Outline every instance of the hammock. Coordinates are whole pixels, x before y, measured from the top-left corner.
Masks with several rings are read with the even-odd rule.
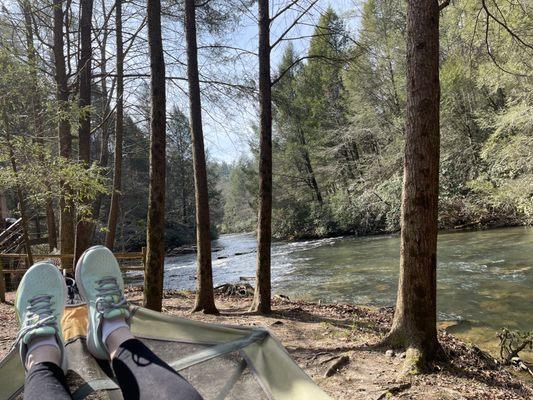
[[[263,400],[315,400],[330,399],[295,363],[281,344],[266,330],[210,324],[166,315],[138,307],[132,307],[131,332],[191,383],[206,400],[254,399]],[[67,306],[62,323],[69,365],[67,378],[74,400],[80,400],[86,398],[123,399],[108,363],[94,359],[88,352],[85,343],[87,320],[86,305]],[[15,399],[22,396],[24,380],[24,372],[17,349],[10,352],[0,363],[0,399]]]

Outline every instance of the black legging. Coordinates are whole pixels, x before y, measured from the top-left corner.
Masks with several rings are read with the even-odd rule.
[[[29,400],[39,399],[44,400],[71,400],[71,396],[66,381],[64,373],[60,367],[53,363],[47,362],[34,364],[30,370],[26,373],[24,391],[24,399]]]
[[[202,400],[200,394],[180,375],[158,357],[140,341],[136,339],[130,339],[119,346],[116,357],[112,361],[112,366],[125,400],[169,399],[182,400]],[[24,393],[24,399],[29,400],[41,399],[46,400],[71,400],[71,395],[67,386],[65,376],[61,368],[52,363],[45,362],[34,365],[26,374]]]

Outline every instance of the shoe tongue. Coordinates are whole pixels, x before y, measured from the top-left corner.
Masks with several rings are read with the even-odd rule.
[[[26,334],[23,339],[24,344],[28,344],[29,341],[37,337],[53,335],[55,335],[55,328],[50,326],[44,326],[37,328]]]

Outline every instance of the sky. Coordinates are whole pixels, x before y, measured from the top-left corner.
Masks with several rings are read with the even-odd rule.
[[[250,154],[249,142],[255,139],[257,133],[254,129],[257,118],[256,105],[251,101],[239,99],[234,102],[228,100],[222,110],[210,109],[211,113],[204,106],[204,132],[207,151],[211,158],[230,163],[242,156]],[[303,23],[295,27],[287,37],[298,38],[311,35],[314,29],[312,25],[316,23],[321,13],[331,6],[346,21],[347,29],[355,33],[358,25],[360,1],[356,0],[337,0],[333,1],[319,0],[310,13],[300,21]],[[241,48],[256,52],[258,39],[257,30],[257,23],[255,19],[256,7],[253,8],[253,15],[247,14],[236,31],[227,37],[227,42]],[[287,12],[283,17],[274,21],[271,27],[271,43],[274,43],[279,36],[295,18],[296,12]],[[238,73],[246,74],[251,79],[255,79],[255,74],[258,68],[257,56],[249,55],[242,64],[234,70]],[[291,40],[297,53],[304,56],[309,44],[309,37],[295,40]],[[274,71],[279,63],[285,47],[286,41],[272,51],[271,62]],[[287,1],[271,1],[272,6],[271,15],[275,14]],[[309,4],[309,0],[300,2],[304,7]],[[200,68],[210,68],[201,64]],[[210,63],[206,59],[206,64]]]
[[[242,156],[250,154],[250,143],[255,141],[258,135],[254,127],[258,119],[256,102],[251,99],[237,96],[223,85],[207,87],[203,85],[202,90],[204,135],[207,153],[211,159],[230,163]],[[255,85],[258,70],[257,49],[257,3],[234,25],[232,30],[221,35],[198,32],[200,78],[229,83],[245,83],[247,87]],[[144,6],[142,1],[131,0],[123,12],[125,49],[131,47],[126,57],[125,74],[134,75],[139,74],[144,77],[129,77],[125,83],[125,101],[126,111],[137,123],[146,124],[146,110],[148,106],[148,83],[149,67]],[[183,15],[173,17],[165,16],[163,24],[163,36],[165,52],[166,76],[179,78],[167,80],[167,118],[172,107],[177,106],[183,113],[188,114],[188,106],[185,45],[183,35]],[[304,55],[307,50],[312,33],[321,13],[331,6],[344,21],[352,35],[356,34],[362,0],[319,0],[285,38],[290,38],[297,55]],[[306,8],[315,0],[298,0],[295,6],[271,23],[271,43],[275,42],[299,14],[302,8]],[[100,34],[105,15],[113,11],[111,0],[95,3],[94,27]],[[242,50],[226,52],[233,56],[222,60],[201,47],[214,44],[229,46]],[[111,28],[106,48],[108,73],[114,72],[115,60],[114,33]],[[271,59],[273,74],[279,63],[287,42],[286,40],[272,50]],[[11,0],[0,0],[3,10],[17,19],[21,19],[20,11]],[[292,0],[271,0],[271,17]],[[100,49],[95,44],[93,67],[96,73],[100,72],[98,64]],[[41,46],[40,51],[45,59],[49,49]],[[69,59],[75,69],[75,57]],[[225,4],[223,0],[218,4]]]

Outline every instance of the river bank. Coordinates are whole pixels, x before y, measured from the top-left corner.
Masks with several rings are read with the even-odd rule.
[[[468,221],[439,222],[438,234],[482,231],[511,228],[529,227],[533,226],[529,221],[516,218],[505,218],[499,219],[494,218],[488,219],[480,219]],[[308,241],[328,239],[334,239],[346,237],[368,237],[388,235],[389,236],[401,236],[399,227],[391,230],[381,229],[359,231],[355,229],[337,230],[321,234],[302,232],[298,234],[286,236],[273,236],[273,242],[287,242]],[[236,231],[222,230],[219,236],[230,235],[255,235],[256,224],[246,230]],[[195,252],[195,246],[186,244],[176,248],[167,255],[171,256],[185,252]]]
[[[392,315],[392,310],[348,305],[322,304],[276,298],[274,302],[274,312],[267,316],[258,316],[247,312],[251,302],[251,297],[234,297],[217,295],[216,299],[221,315],[217,316],[190,313],[194,299],[193,293],[188,291],[166,291],[163,305],[165,313],[209,322],[250,326],[264,326],[280,339],[296,362],[327,392],[335,399],[344,400],[397,398],[426,400],[437,399],[527,399],[533,397],[533,385],[516,376],[513,371],[493,364],[483,357],[477,348],[466,344],[441,330],[439,338],[449,358],[449,362],[436,364],[432,374],[397,379],[403,361],[402,354],[395,354],[382,349],[378,350],[371,348],[388,329]],[[0,304],[0,357],[8,351],[16,335],[17,328],[12,305],[14,294],[8,293],[8,304]],[[343,356],[349,357],[346,365],[329,377],[325,376],[329,368]],[[126,295],[131,302],[139,304],[143,295],[139,288],[129,287]]]
[[[282,213],[278,214],[274,213],[273,226],[272,230],[274,239],[287,241],[302,240],[312,240],[348,236],[365,236],[398,234],[400,230],[400,209],[390,210],[373,210],[362,209],[355,215],[345,215],[339,219],[334,217],[332,213],[326,208],[314,215],[308,215],[308,219],[304,221],[291,221],[292,214],[287,216]],[[439,233],[456,232],[467,230],[482,230],[517,227],[522,226],[533,226],[530,215],[518,213],[513,209],[486,210],[483,206],[476,210],[479,205],[463,208],[464,207],[454,208],[455,205],[448,204],[448,208],[441,200],[439,211],[439,218],[438,225]],[[252,225],[250,231],[255,230],[256,226]]]
[[[533,228],[516,227],[479,231],[468,231],[440,233],[438,243],[438,320],[452,333],[465,341],[475,343],[481,348],[498,355],[498,340],[496,336],[503,328],[526,331],[533,328],[533,300],[530,295],[533,284]],[[272,243],[272,283],[274,293],[311,302],[358,304],[379,307],[391,307],[395,305],[399,267],[400,241],[398,235],[376,235],[378,236],[333,238],[317,240]],[[219,250],[212,253],[214,285],[237,282],[255,276],[256,254],[256,241],[254,235],[246,234],[223,235],[212,244]],[[165,265],[165,288],[172,290],[195,290],[196,259],[194,254],[167,258]],[[130,277],[133,284],[140,283],[142,276]],[[533,362],[533,354],[529,353],[526,357]]]

